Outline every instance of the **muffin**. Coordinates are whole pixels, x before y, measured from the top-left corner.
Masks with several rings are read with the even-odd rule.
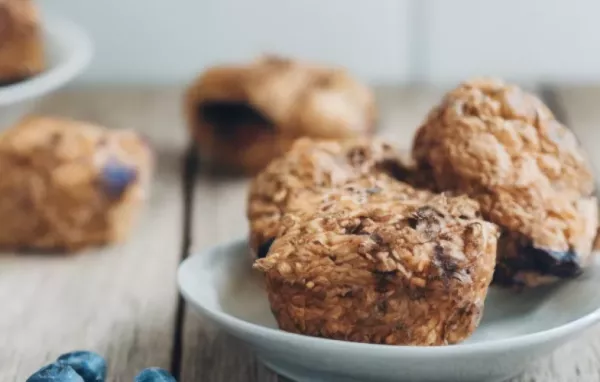
[[[313,214],[286,215],[282,221],[282,233],[274,241],[266,257],[256,260],[254,267],[264,273],[270,306],[281,330],[301,334],[339,340],[380,344],[429,346],[459,343],[469,337],[478,325],[483,311],[484,302],[494,270],[498,232],[497,226],[478,218],[478,204],[467,197],[449,198],[443,195],[417,194],[373,203],[347,200],[343,203],[323,204]]]
[[[364,177],[380,174],[387,174],[393,177],[403,177],[403,167],[393,147],[383,141],[364,138],[350,139],[341,141],[315,140],[308,138],[300,138],[285,155],[275,160],[255,177],[250,185],[248,201],[247,216],[250,223],[250,243],[253,250],[258,257],[264,256],[272,240],[277,234],[281,217],[290,210],[309,208],[312,204],[309,199],[315,194],[318,199],[324,189],[336,188]]]
[[[113,131],[86,123],[72,120],[37,117],[33,117],[0,134],[0,214],[0,218],[4,223],[0,235],[0,247],[4,249],[35,251],[74,251],[87,247],[119,242],[126,239],[133,225],[136,216],[148,191],[152,162],[152,157],[149,147],[137,134],[129,131]]]
[[[304,136],[327,139],[340,139],[371,134],[376,122],[374,96],[368,88],[355,80],[343,69],[326,67],[274,56],[264,56],[246,65],[225,65],[209,68],[190,85],[185,94],[185,111],[188,127],[200,150],[202,156],[226,168],[253,174],[261,170],[273,159],[287,151],[296,139]]]
[[[582,148],[571,131],[557,121],[551,112],[539,99],[515,86],[493,79],[477,79],[462,84],[447,94],[442,101],[429,115],[417,132],[413,147],[413,156],[419,170],[430,179],[432,188],[438,191],[452,191],[469,195],[480,203],[484,218],[500,226],[504,232],[498,243],[499,251],[495,280],[502,285],[534,286],[577,276],[591,260],[592,247],[598,224],[598,210],[591,167]]]

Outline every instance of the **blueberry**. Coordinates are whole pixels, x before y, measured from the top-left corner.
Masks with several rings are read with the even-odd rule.
[[[70,366],[63,363],[55,362],[40,369],[34,374],[27,379],[26,382],[85,382],[83,378]]]
[[[268,239],[259,246],[257,253],[257,257],[260,258],[265,258],[267,255],[275,239],[276,238],[272,238]]]
[[[503,285],[509,286],[513,285],[520,286],[525,285],[523,280],[518,278],[519,273],[523,272],[533,274],[554,276],[565,279],[578,277],[582,272],[581,256],[572,249],[565,251],[559,251],[551,249],[535,247],[532,243],[527,243],[517,246],[517,256],[508,257],[501,260],[496,266],[494,273],[494,282]]]
[[[176,382],[175,378],[171,374],[165,370],[160,368],[154,367],[148,368],[143,370],[135,377],[134,382]]]
[[[582,271],[580,261],[580,257],[574,250],[560,251],[530,246],[526,248],[527,253],[533,260],[535,269],[544,274],[548,274],[563,278],[570,278],[578,276]]]
[[[133,183],[137,178],[138,174],[137,170],[133,167],[115,159],[111,159],[103,166],[101,174],[101,183],[109,196],[117,198],[123,194],[129,185]]]
[[[88,351],[75,351],[61,355],[56,362],[71,366],[82,378],[86,382],[104,382],[105,380],[107,367],[104,359],[96,353]]]

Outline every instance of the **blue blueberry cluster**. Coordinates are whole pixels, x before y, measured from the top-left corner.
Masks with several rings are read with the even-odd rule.
[[[61,355],[54,363],[44,367],[28,378],[26,382],[104,382],[106,375],[106,363],[104,359],[96,353],[88,351],[75,351]]]
[[[107,369],[106,362],[103,357],[96,353],[88,351],[75,351],[61,355],[55,362],[45,366],[28,378],[26,382],[104,382],[106,379],[106,373]],[[165,370],[153,367],[142,370],[135,378],[134,382],[176,382],[175,378]]]

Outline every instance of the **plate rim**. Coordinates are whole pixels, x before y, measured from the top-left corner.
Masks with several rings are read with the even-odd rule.
[[[243,332],[272,341],[285,342],[294,342],[307,347],[318,348],[324,351],[339,351],[341,347],[348,351],[365,351],[382,355],[386,354],[396,356],[421,356],[450,357],[463,356],[479,353],[493,354],[510,349],[523,348],[558,341],[572,334],[582,332],[600,320],[600,307],[589,313],[565,324],[533,333],[526,334],[504,339],[497,339],[471,343],[462,343],[450,345],[424,346],[376,344],[354,342],[315,337],[283,331],[246,321],[225,312],[211,309],[198,302],[186,289],[186,275],[196,262],[202,261],[206,254],[223,248],[249,245],[246,237],[238,238],[207,247],[193,252],[179,264],[177,275],[177,282],[179,291],[185,300],[192,305],[194,309],[218,325],[234,332],[233,335],[239,338],[236,332]]]
[[[0,107],[4,107],[39,97],[59,88],[80,74],[90,64],[93,54],[93,45],[91,39],[85,31],[73,22],[65,18],[54,15],[50,15],[42,19],[41,26],[43,34],[56,43],[66,48],[66,53],[54,67],[50,67],[41,73],[18,83],[0,89]]]

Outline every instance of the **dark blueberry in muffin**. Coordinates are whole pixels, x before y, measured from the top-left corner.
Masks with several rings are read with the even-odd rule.
[[[115,198],[120,198],[130,185],[136,181],[138,174],[137,169],[115,159],[110,159],[103,167],[101,173],[101,184],[109,196]]]
[[[257,257],[260,258],[265,258],[267,255],[273,242],[274,242],[275,238],[270,238],[261,244],[258,249]]]

